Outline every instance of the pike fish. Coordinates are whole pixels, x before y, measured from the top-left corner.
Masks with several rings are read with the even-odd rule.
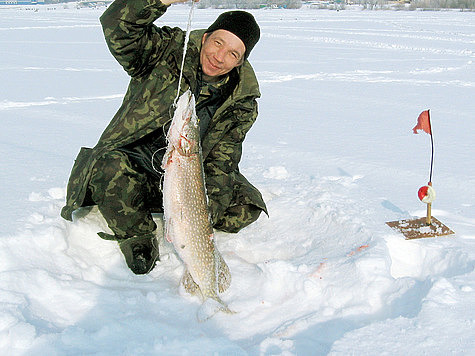
[[[161,165],[164,170],[163,188],[163,195],[165,230],[165,236],[173,245],[178,255],[186,267],[182,280],[182,284],[187,292],[201,296],[203,303],[202,313],[207,315],[198,315],[199,318],[206,318],[219,311],[232,313],[218,295],[229,287],[231,278],[228,266],[217,249],[212,228],[208,207],[204,176],[198,119],[195,110],[195,99],[191,91],[187,90],[178,100],[176,108],[167,136],[168,146]]]

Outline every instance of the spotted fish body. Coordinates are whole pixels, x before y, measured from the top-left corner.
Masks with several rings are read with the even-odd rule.
[[[179,98],[173,119],[167,135],[168,145],[161,165],[164,170],[163,191],[165,235],[174,246],[176,251],[186,268],[182,281],[185,288],[188,292],[201,295],[203,301],[210,299],[216,301],[219,310],[230,312],[227,306],[219,297],[218,293],[228,288],[231,279],[228,267],[216,247],[211,223],[209,215],[204,178],[198,120],[195,110],[195,100],[193,94],[188,90]]]

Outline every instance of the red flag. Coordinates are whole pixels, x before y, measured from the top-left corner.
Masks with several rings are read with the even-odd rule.
[[[422,130],[429,134],[433,134],[431,132],[431,128],[429,110],[425,110],[419,115],[417,124],[413,129],[413,133],[416,135],[418,130]]]

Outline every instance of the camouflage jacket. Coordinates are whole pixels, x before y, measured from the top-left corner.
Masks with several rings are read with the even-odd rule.
[[[179,28],[157,27],[152,23],[166,12],[167,7],[158,0],[115,0],[104,13],[100,19],[107,44],[112,54],[131,77],[130,82],[121,106],[105,130],[94,148],[82,148],[73,166],[67,188],[66,204],[61,211],[62,217],[72,221],[72,212],[82,206],[91,205],[87,198],[87,189],[92,169],[98,157],[109,151],[131,143],[160,128],[170,120],[169,109],[177,94],[179,76],[186,33]],[[257,118],[257,99],[260,95],[258,84],[252,67],[246,59],[244,64],[237,68],[240,79],[233,92],[215,114],[209,123],[208,130],[202,141],[202,150],[211,217],[230,205],[236,186],[241,186],[249,203],[253,204],[267,212],[265,204],[259,191],[246,180],[239,171],[238,166],[242,152],[242,143],[247,133]],[[195,92],[201,42],[205,30],[196,30],[191,32],[185,59],[181,88],[182,92],[190,88]]]

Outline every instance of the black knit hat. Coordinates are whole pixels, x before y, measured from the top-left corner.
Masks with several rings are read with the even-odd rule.
[[[260,38],[260,28],[252,15],[245,11],[236,10],[222,13],[206,31],[208,33],[221,29],[226,30],[234,34],[241,39],[245,46],[245,53],[244,57],[246,60],[253,48]]]

